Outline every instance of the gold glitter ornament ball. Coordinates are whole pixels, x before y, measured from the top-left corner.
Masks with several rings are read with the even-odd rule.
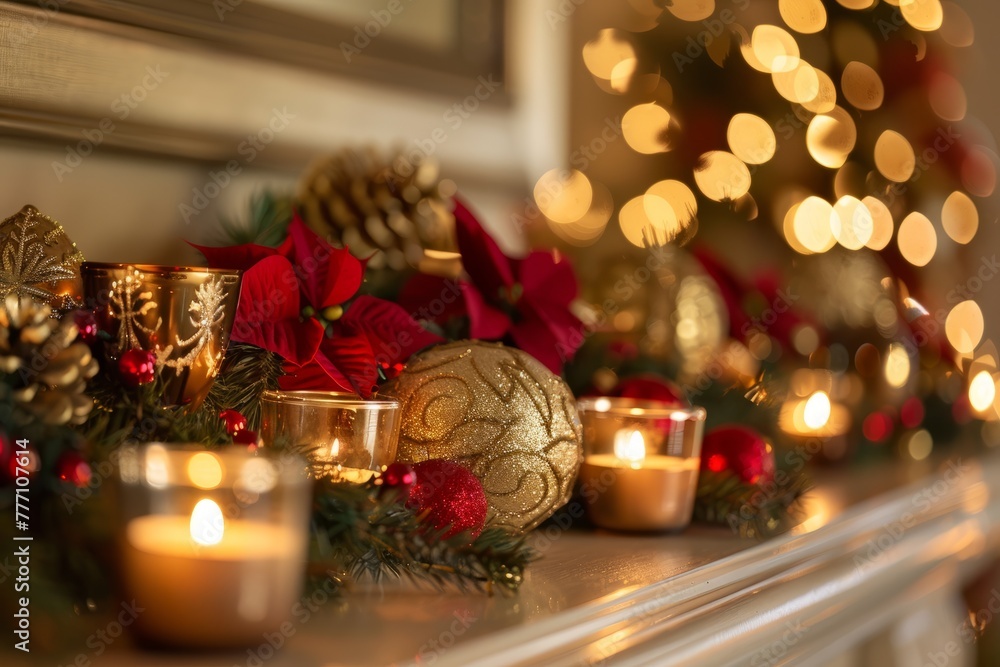
[[[384,389],[399,398],[402,410],[402,425],[397,460],[408,463],[438,458],[454,460],[468,468],[483,484],[492,517],[489,524],[520,532],[534,528],[569,500],[582,457],[581,428],[574,397],[565,382],[528,354],[499,344],[476,341],[462,341],[438,346],[414,357],[405,370]]]

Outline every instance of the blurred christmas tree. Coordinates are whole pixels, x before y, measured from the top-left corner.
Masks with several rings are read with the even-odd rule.
[[[999,164],[990,135],[971,117],[951,57],[974,43],[973,23],[957,3],[937,0],[672,0],[630,0],[607,10],[586,10],[607,24],[593,28],[582,18],[582,61],[590,81],[615,100],[612,113],[597,105],[581,113],[577,135],[594,137],[570,155],[571,169],[548,172],[535,186],[535,201],[550,230],[597,267],[589,289],[591,344],[574,371],[578,384],[608,384],[625,371],[655,369],[676,377],[696,399],[708,390],[746,398],[714,411],[719,418],[747,421],[750,403],[773,408],[772,434],[792,446],[817,437],[828,459],[848,458],[862,442],[861,453],[892,450],[920,460],[975,417],[982,421],[984,435],[996,441],[998,356],[986,336],[974,280],[982,262],[969,248],[979,228],[978,200],[993,194]],[[619,232],[634,250],[610,257],[607,250]],[[608,354],[610,339],[627,342],[628,355]]]

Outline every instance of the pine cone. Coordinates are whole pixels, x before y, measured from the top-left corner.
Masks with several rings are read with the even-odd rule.
[[[345,149],[317,161],[306,171],[297,196],[300,215],[313,230],[350,249],[359,258],[370,258],[368,266],[374,269],[387,268],[398,270],[418,265],[426,250],[455,252],[454,223],[450,201],[455,189],[454,182],[440,179],[437,165],[428,159],[414,163],[400,153],[387,162],[373,147],[363,150]]]
[[[7,374],[17,406],[33,417],[51,425],[82,424],[93,407],[93,402],[85,393],[87,380],[98,373],[98,364],[93,358],[89,347],[83,342],[75,342],[78,332],[72,317],[64,317],[60,320],[50,318],[48,308],[11,294],[5,301],[5,308],[0,311],[0,372]]]

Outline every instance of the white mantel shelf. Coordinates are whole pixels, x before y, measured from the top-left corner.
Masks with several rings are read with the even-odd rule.
[[[823,474],[809,497],[807,519],[792,533],[760,544],[734,537],[728,529],[693,527],[679,535],[637,536],[572,531],[537,535],[544,558],[532,566],[520,593],[513,597],[448,594],[396,588],[371,589],[328,602],[306,622],[296,621],[294,635],[265,663],[269,667],[336,667],[352,665],[437,665],[441,667],[480,667],[592,665],[663,666],[912,664],[897,656],[909,650],[917,660],[951,640],[962,644],[954,629],[961,618],[956,591],[993,561],[1000,549],[1000,457],[909,466],[895,465]],[[137,665],[152,667],[258,666],[246,651],[208,655],[142,653],[120,641],[94,663],[106,667]],[[871,659],[879,634],[888,636],[880,658]],[[948,660],[951,667],[970,664],[968,652]],[[869,658],[844,655],[862,645]]]

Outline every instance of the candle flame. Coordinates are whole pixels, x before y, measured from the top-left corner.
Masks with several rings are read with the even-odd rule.
[[[803,419],[807,427],[814,430],[824,427],[829,421],[831,416],[832,408],[830,399],[827,393],[823,391],[817,391],[809,397],[804,407],[803,414]]]
[[[335,460],[339,455],[340,445],[339,438],[335,438],[330,448],[330,457]]]
[[[627,463],[632,467],[637,468],[641,466],[646,456],[645,447],[645,443],[641,432],[635,430],[630,431],[619,431],[615,438],[614,448],[614,452],[617,458]]]
[[[224,532],[224,519],[221,509],[217,503],[207,498],[199,501],[192,511],[190,523],[190,532],[192,540],[196,543],[203,546],[209,546],[217,544],[222,540]]]

